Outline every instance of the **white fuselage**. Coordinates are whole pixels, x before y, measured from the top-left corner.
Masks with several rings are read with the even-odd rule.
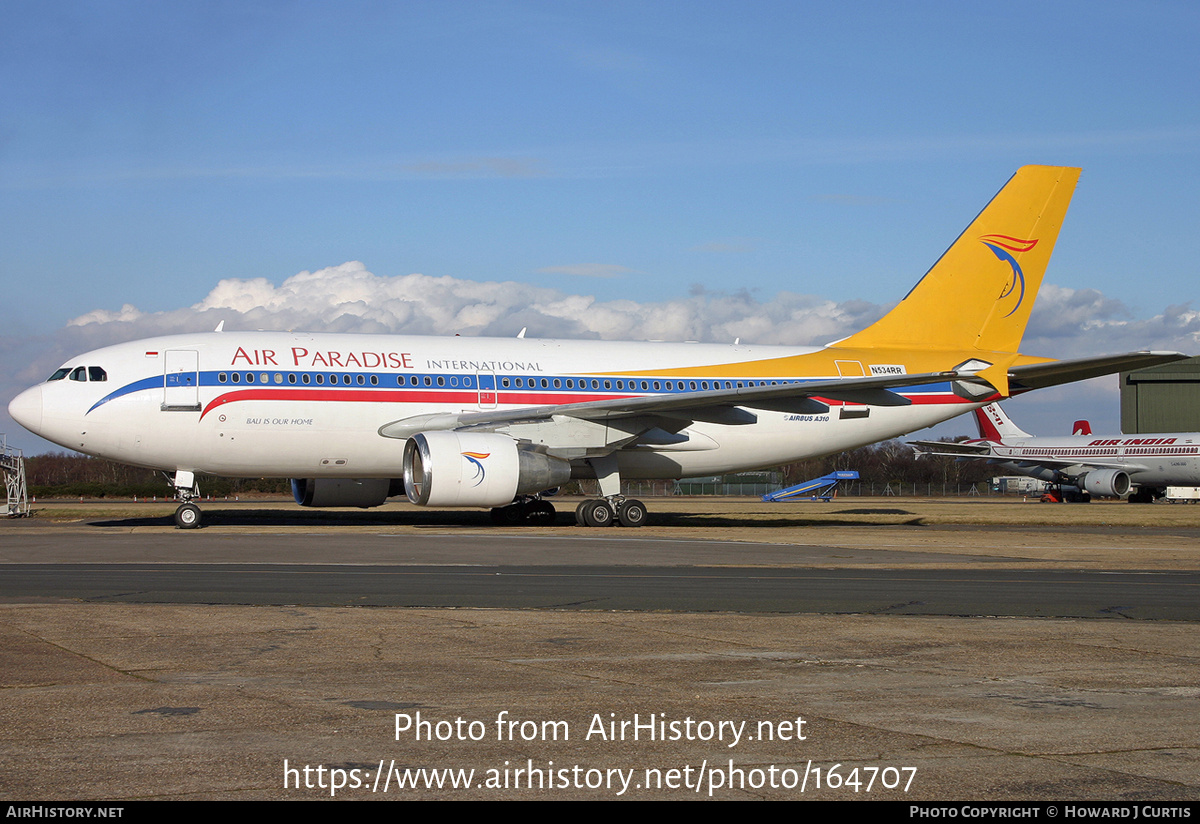
[[[840,375],[769,374],[771,359],[792,358],[821,351],[809,348],[698,344],[279,333],[222,332],[165,337],[106,347],[72,359],[53,378],[22,393],[9,407],[14,418],[36,434],[70,449],[144,467],[214,473],[225,476],[382,478],[399,476],[404,440],[380,436],[381,426],[425,414],[489,411],[826,378]],[[744,426],[691,422],[679,443],[643,444],[617,452],[621,475],[627,478],[679,478],[773,466],[891,438],[941,422],[980,405],[955,395],[947,383],[901,389],[911,405],[859,407],[834,403],[823,415],[754,410],[758,421]],[[854,362],[858,374],[871,374],[872,364]]]
[[[1014,474],[1023,474],[1054,482],[1073,479],[1096,467],[1119,469],[1127,473],[1134,484],[1140,486],[1200,485],[1200,433],[1156,433],[1141,435],[1005,438],[1001,441],[972,441],[988,446],[991,451],[987,458]]]

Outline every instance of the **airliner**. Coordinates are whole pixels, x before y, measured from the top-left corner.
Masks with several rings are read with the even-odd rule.
[[[72,358],[46,380],[12,399],[8,412],[23,427],[68,449],[167,472],[180,503],[174,518],[182,529],[201,525],[196,474],[291,478],[295,500],[302,506],[376,506],[401,493],[421,507],[487,507],[498,524],[554,523],[552,492],[572,479],[595,479],[600,493],[576,508],[577,524],[640,526],[648,519],[644,503],[621,495],[621,479],[665,479],[715,475],[774,466],[857,447],[924,428],[1015,393],[1174,360],[1178,353],[1143,352],[1066,361],[1023,355],[1017,349],[1081,170],[1031,165],[1019,170],[899,304],[867,329],[823,347],[550,340],[221,331],[161,337],[111,346]]]
[[[1061,486],[1068,500],[1088,501],[1092,496],[1126,498],[1131,502],[1150,503],[1165,495],[1167,486],[1200,486],[1200,433],[1156,433],[1144,435],[1095,436],[1087,421],[1075,421],[1072,437],[1035,437],[1020,429],[997,403],[974,410],[980,438],[960,443],[917,441],[909,443],[918,453],[973,459],[985,459],[1009,473],[1029,476]]]

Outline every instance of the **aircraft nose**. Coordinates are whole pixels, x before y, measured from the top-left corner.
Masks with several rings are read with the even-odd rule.
[[[28,430],[36,434],[41,430],[43,417],[43,406],[42,387],[38,385],[24,391],[15,397],[8,405],[8,412],[15,421]]]

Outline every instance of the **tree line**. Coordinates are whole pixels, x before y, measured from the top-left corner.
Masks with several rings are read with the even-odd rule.
[[[865,483],[941,484],[968,484],[989,480],[995,471],[983,461],[960,462],[952,458],[917,455],[900,440],[891,440],[819,458],[814,458],[782,466],[784,486],[789,486],[839,470],[857,470]],[[166,473],[73,453],[59,452],[25,458],[27,485],[31,496],[43,498],[68,497],[113,498],[172,497],[173,490]],[[282,495],[290,494],[289,480],[274,478],[229,478],[198,474],[198,484],[203,495],[217,497],[256,493]]]
[[[173,497],[174,492],[167,473],[123,464],[114,461],[72,453],[58,452],[25,458],[26,482],[30,496],[41,498],[71,497],[102,498],[126,498]],[[202,494],[215,497],[251,493],[288,494],[291,488],[287,479],[265,478],[256,479],[230,478],[199,474],[198,481]]]

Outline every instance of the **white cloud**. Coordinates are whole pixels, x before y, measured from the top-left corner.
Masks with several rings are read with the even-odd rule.
[[[303,271],[276,285],[263,278],[221,280],[203,300],[191,307],[145,314],[128,304],[118,311],[96,310],[71,320],[67,326],[80,336],[119,340],[183,330],[211,328],[224,319],[227,329],[290,329],[447,335],[508,336],[527,326],[531,337],[664,340],[731,340],[736,337],[760,343],[821,343],[847,334],[881,316],[884,308],[860,300],[839,304],[813,296],[781,293],[769,302],[758,302],[745,291],[729,294],[693,290],[690,296],[660,303],[643,303],[632,300],[599,301],[595,297],[513,282],[484,282],[416,274],[388,277],[374,275],[357,261],[313,272]]]
[[[822,344],[855,332],[881,316],[888,307],[857,300],[839,302],[784,291],[767,300],[758,300],[745,289],[733,293],[711,292],[695,287],[688,296],[657,303],[623,299],[610,301],[517,282],[478,281],[421,275],[379,276],[356,260],[313,272],[303,271],[276,285],[264,278],[221,280],[203,300],[187,308],[145,314],[129,304],[116,311],[95,310],[69,321],[70,338],[100,344],[144,336],[210,328],[225,319],[227,329],[281,329],[507,337],[527,326],[531,337],[658,340],[742,341],[769,344]],[[1077,290],[1047,284],[1042,287],[1024,340],[1023,351],[1057,358],[1149,348],[1200,352],[1200,313],[1187,306],[1171,306],[1152,318],[1135,318],[1125,305],[1092,289]]]
[[[1042,286],[1023,341],[1022,350],[1058,358],[1081,357],[1091,354],[1149,349],[1182,351],[1189,355],[1200,354],[1200,313],[1185,305],[1170,305],[1159,314],[1149,318],[1136,318],[1124,304],[1093,289],[1073,289],[1047,284]]]

